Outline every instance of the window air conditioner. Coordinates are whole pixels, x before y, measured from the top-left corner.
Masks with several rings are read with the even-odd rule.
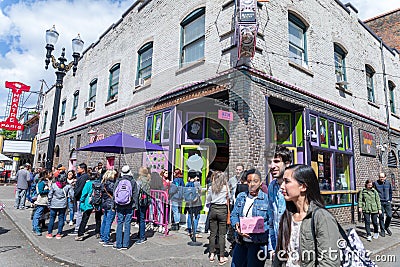
[[[136,80],[135,81],[135,88],[136,88],[140,87],[144,85],[144,79],[140,78]]]
[[[84,102],[84,109],[89,110],[91,110],[95,108],[95,102],[93,101],[88,101]]]
[[[347,81],[340,80],[336,82],[337,85],[341,87],[345,86],[349,84]]]

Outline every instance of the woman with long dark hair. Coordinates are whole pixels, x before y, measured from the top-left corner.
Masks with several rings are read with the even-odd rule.
[[[337,243],[340,238],[341,238],[335,218],[324,208],[324,202],[321,196],[318,180],[313,169],[306,165],[298,164],[287,167],[284,173],[281,189],[286,201],[286,210],[282,216],[279,227],[278,240],[273,265],[274,266],[340,266],[340,260]],[[312,225],[312,219],[314,216],[314,222],[315,236],[313,236]]]

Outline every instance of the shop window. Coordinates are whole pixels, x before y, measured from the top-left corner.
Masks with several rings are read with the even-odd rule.
[[[162,121],[162,113],[158,113],[153,116],[153,128],[152,139],[152,143],[156,144],[161,142]]]
[[[391,168],[397,168],[397,160],[395,152],[393,150],[388,153],[388,167]]]
[[[318,145],[318,138],[317,117],[312,115],[310,115],[310,132],[308,133],[308,137],[309,137],[311,142],[315,144],[313,145]]]
[[[181,30],[182,34],[181,45],[181,55],[180,64],[182,65],[196,61],[204,58],[205,38],[205,8],[201,8],[194,11],[181,22]]]
[[[339,150],[343,150],[345,149],[344,126],[343,124],[339,123],[337,123],[336,126],[336,135],[337,147]]]
[[[293,14],[289,13],[288,21],[289,39],[289,60],[301,66],[307,66],[307,54],[306,37],[307,27],[302,20]]]
[[[323,118],[320,118],[319,121],[319,134],[320,146],[323,147],[327,148],[328,146],[328,123],[327,119]]]
[[[346,74],[345,61],[346,53],[339,45],[335,44],[334,45],[334,54],[335,68],[336,82],[339,83],[346,82],[347,80]],[[345,83],[342,87],[347,88],[347,86]]]
[[[291,113],[274,113],[273,115],[274,117],[276,129],[276,136],[277,144],[281,144],[292,145],[293,141],[292,126],[292,117]]]
[[[171,113],[169,110],[168,112],[164,112],[163,115],[162,122],[163,120],[162,133],[162,142],[164,143],[169,141],[170,135],[170,127]]]
[[[73,136],[71,136],[69,140],[69,151],[72,151],[75,147],[75,140]]]
[[[146,119],[146,141],[152,142],[152,125],[153,119],[152,121],[153,116],[148,116]]]
[[[228,128],[227,121],[218,119],[218,113],[216,112],[208,112],[207,115],[207,124],[206,137],[210,139],[215,143],[226,143],[227,141],[227,135],[228,137],[227,130]]]
[[[73,102],[72,113],[71,117],[74,118],[77,116],[77,110],[79,102],[79,91],[76,91],[74,94],[73,98]]]
[[[328,123],[329,131],[328,130],[329,134],[329,140],[330,148],[336,148],[336,130],[335,123],[333,121],[329,121]]]
[[[205,116],[205,112],[188,112],[186,113],[185,134],[185,142],[199,142],[204,139],[205,130],[205,122],[204,118]]]
[[[344,129],[344,140],[345,150],[352,150],[351,135],[351,128],[349,126],[345,126]]]
[[[389,81],[388,84],[390,96],[389,102],[390,100],[390,107],[391,113],[396,114],[395,101],[395,92],[394,94],[395,84],[391,81]]]
[[[137,75],[138,79],[147,79],[151,77],[152,67],[153,44],[153,42],[151,42],[146,44],[139,49],[138,54],[138,71]]]
[[[76,142],[76,146],[78,149],[81,145],[80,146],[81,142],[81,134],[79,134],[78,133]]]
[[[91,102],[96,102],[97,85],[97,79],[95,79],[91,81],[89,89],[89,97],[88,101]]]
[[[368,101],[375,103],[374,86],[374,77],[375,71],[370,66],[366,65],[366,79],[367,87]]]
[[[109,81],[108,100],[109,101],[116,99],[116,98],[118,94],[119,79],[120,69],[120,64],[115,64],[110,70]]]

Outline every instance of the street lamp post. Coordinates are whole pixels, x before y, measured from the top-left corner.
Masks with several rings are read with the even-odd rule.
[[[54,46],[58,39],[59,35],[54,26],[52,28],[46,31],[46,51],[47,49],[45,64],[45,69],[47,70],[51,58],[52,65],[55,70],[56,78],[54,101],[53,108],[47,152],[46,167],[47,170],[51,171],[53,166],[54,149],[55,145],[57,127],[61,94],[61,91],[63,87],[63,79],[67,72],[72,68],[73,70],[73,76],[75,76],[80,55],[83,49],[84,42],[81,39],[79,33],[77,37],[72,40],[73,59],[70,63],[66,65],[67,60],[65,57],[65,48],[62,49],[61,57],[58,58],[58,62],[52,54],[53,49],[54,51]]]

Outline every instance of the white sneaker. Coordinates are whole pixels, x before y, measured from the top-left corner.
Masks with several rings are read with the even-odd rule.
[[[372,236],[370,235],[367,236],[367,241],[371,241],[372,240]]]
[[[73,221],[70,221],[69,224],[69,226],[73,226],[74,225]]]
[[[379,235],[379,233],[374,233],[373,237],[374,239],[378,239]]]

